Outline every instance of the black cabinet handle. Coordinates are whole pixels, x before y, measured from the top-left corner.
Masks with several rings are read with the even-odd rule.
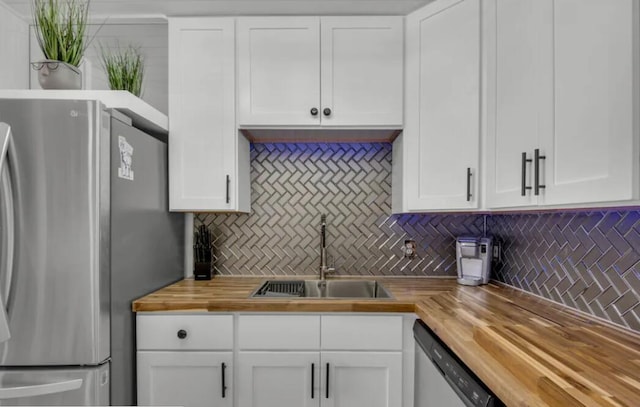
[[[522,174],[521,183],[521,196],[526,196],[526,191],[532,189],[530,186],[526,186],[526,167],[528,162],[529,164],[532,160],[526,158],[526,152],[522,152],[522,165],[521,176]]]
[[[226,392],[227,386],[226,388],[225,377],[226,365],[227,364],[223,363],[221,365],[221,370],[222,398],[225,398],[226,396]]]
[[[466,198],[467,202],[471,201],[472,196],[471,191],[471,179],[472,175],[471,168],[469,168],[468,166],[466,175],[467,177],[467,181]]]
[[[315,372],[315,365],[313,362],[311,365],[311,398],[314,399],[315,393],[314,394]]]
[[[311,108],[310,112],[312,116],[317,116],[319,111],[318,110],[318,109],[314,107],[315,108]]]
[[[185,339],[187,336],[187,331],[182,329],[180,329],[177,333],[177,337],[180,339]]]
[[[540,154],[540,150],[535,148],[534,153],[534,195],[538,196],[540,191],[538,190],[546,188],[546,185],[540,183],[540,160],[545,160],[546,156]]]
[[[329,386],[330,372],[329,374],[330,367],[329,363],[326,363],[326,391],[325,398],[329,399]]]
[[[226,175],[226,203],[229,204],[230,200],[230,193],[229,195],[230,187],[230,176],[228,175]]]
[[[326,116],[330,116],[332,112],[330,108],[326,108],[323,110],[323,114]]]

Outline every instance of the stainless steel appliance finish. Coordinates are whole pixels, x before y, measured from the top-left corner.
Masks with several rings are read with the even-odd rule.
[[[72,405],[109,405],[109,363],[94,367],[81,368],[29,369],[16,369],[0,371],[0,405],[37,405],[42,404],[42,400],[46,400],[49,405],[67,406]]]
[[[10,324],[11,339],[0,345],[0,366],[21,366],[98,364],[109,357],[109,288],[100,277],[109,274],[109,181],[100,175],[100,154],[108,153],[108,131],[101,131],[99,105],[94,102],[65,102],[0,100],[0,121],[10,124],[13,134],[8,153],[8,159],[13,189],[15,229],[13,270],[1,269],[1,276],[11,274],[0,291],[8,293],[5,300]]]
[[[457,237],[456,242],[457,280],[458,284],[474,286],[488,283],[490,277],[493,246],[493,239],[490,237]]]
[[[39,375],[37,380],[23,375],[26,384],[41,381],[57,382],[62,370],[67,371],[74,366],[103,370],[106,379],[84,381],[77,391],[86,395],[97,394],[89,404],[131,404],[135,402],[133,364],[134,324],[130,306],[131,300],[182,277],[181,241],[183,237],[182,216],[167,213],[166,160],[166,145],[114,118],[98,101],[22,100],[0,99],[0,121],[10,124],[13,136],[8,148],[7,160],[0,177],[0,222],[0,291],[7,313],[11,338],[0,345],[0,374],[5,376],[24,368]],[[64,395],[43,394],[31,399],[12,399],[10,404],[55,405],[59,402],[68,405],[89,403],[72,396],[73,390],[67,388]],[[133,180],[118,178],[121,161],[118,144],[121,135],[133,149]],[[0,380],[0,405],[2,400],[3,384]],[[109,380],[109,368],[117,381]],[[110,386],[112,398],[107,397]]]
[[[327,266],[326,240],[326,214],[321,214],[321,238],[320,259],[319,276],[320,280],[324,281],[326,279],[326,275],[329,274],[335,273],[335,268]]]
[[[504,405],[435,335],[422,321],[416,320],[413,330],[415,341],[415,407],[456,407],[460,406],[473,407],[499,407]]]

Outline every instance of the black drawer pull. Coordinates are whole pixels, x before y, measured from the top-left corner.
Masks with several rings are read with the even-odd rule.
[[[177,333],[177,337],[180,339],[185,339],[187,336],[187,331],[182,329],[180,329]]]
[[[329,388],[330,372],[329,374],[330,367],[329,363],[326,363],[326,391],[325,398],[329,399]]]
[[[226,391],[227,387],[225,381],[226,364],[222,362],[221,367],[221,372],[222,392],[222,398],[225,398],[226,396]]]
[[[545,160],[546,156],[540,154],[540,150],[535,148],[534,153],[534,195],[538,196],[541,188],[542,189],[546,188],[546,185],[540,183],[540,160]]]
[[[522,163],[521,176],[522,174],[521,183],[521,196],[526,196],[526,191],[532,189],[532,187],[528,186],[526,186],[526,167],[528,162],[529,164],[532,160],[526,158],[526,152],[522,152]]]
[[[471,168],[467,168],[467,172],[466,175],[467,179],[467,183],[466,198],[467,202],[470,202],[472,197],[471,190],[471,179],[472,175]]]
[[[311,365],[311,398],[314,399],[315,393],[314,394],[315,372],[315,365],[313,362]]]

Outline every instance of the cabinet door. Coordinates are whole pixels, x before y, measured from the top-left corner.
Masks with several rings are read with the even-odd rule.
[[[321,42],[322,126],[328,126],[403,126],[403,17],[322,17],[321,22]],[[325,114],[325,109],[330,109],[331,114]]]
[[[549,44],[551,32],[545,32],[543,23],[548,6],[545,0],[538,1],[526,0],[491,0],[486,3],[486,44],[488,57],[487,82],[487,112],[488,116],[486,164],[486,203],[489,208],[512,207],[537,204],[537,199],[528,187],[532,187],[532,162],[523,160],[522,153],[526,153],[526,160],[532,159],[533,152],[539,145],[541,128],[539,124],[545,108],[541,101],[551,104],[548,98],[551,84],[547,69],[543,65],[544,46]],[[525,188],[522,196],[523,173]]]
[[[406,122],[404,140],[407,163],[404,185],[408,199],[407,210],[414,211],[441,209],[459,209],[476,208],[478,204],[478,175],[480,128],[480,2],[473,0],[436,2],[410,15],[407,19],[407,85]]]
[[[182,18],[169,20],[169,95],[170,133],[169,142],[170,186],[170,210],[237,210],[243,208],[248,212],[248,198],[244,206],[238,203],[238,183],[236,167],[239,153],[246,155],[246,172],[248,173],[248,144],[242,152],[238,152],[239,137],[235,128],[234,20],[230,18]]]
[[[549,63],[553,65],[555,96],[547,102],[549,119],[544,122],[544,136],[540,144],[546,156],[544,180],[547,188],[541,192],[541,204],[579,204],[593,202],[627,200],[636,198],[638,153],[634,123],[637,119],[637,96],[638,48],[637,15],[638,11],[632,0],[605,1],[593,0],[556,0],[548,8],[548,31],[554,32],[553,49],[549,49]]]
[[[233,391],[232,383],[233,373],[231,368],[232,358],[232,352],[151,352],[145,351],[137,353],[137,367],[138,405],[199,407],[203,406],[231,407]]]
[[[318,125],[320,121],[320,21],[318,17],[243,17],[237,19],[239,84],[239,122],[240,126],[263,125]],[[314,108],[318,110],[314,116],[310,110]]]
[[[322,394],[322,407],[396,407],[402,405],[402,352],[322,352],[321,362],[322,366],[321,376],[324,383]]]
[[[238,407],[318,407],[320,402],[319,352],[238,352]]]

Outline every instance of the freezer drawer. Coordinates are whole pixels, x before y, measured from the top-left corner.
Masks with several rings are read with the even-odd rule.
[[[94,406],[98,405],[105,406],[110,405],[109,392],[109,385],[110,375],[109,362],[99,366],[86,368],[42,369],[18,369],[4,368],[0,370],[0,406],[23,406],[27,405],[36,406]]]

